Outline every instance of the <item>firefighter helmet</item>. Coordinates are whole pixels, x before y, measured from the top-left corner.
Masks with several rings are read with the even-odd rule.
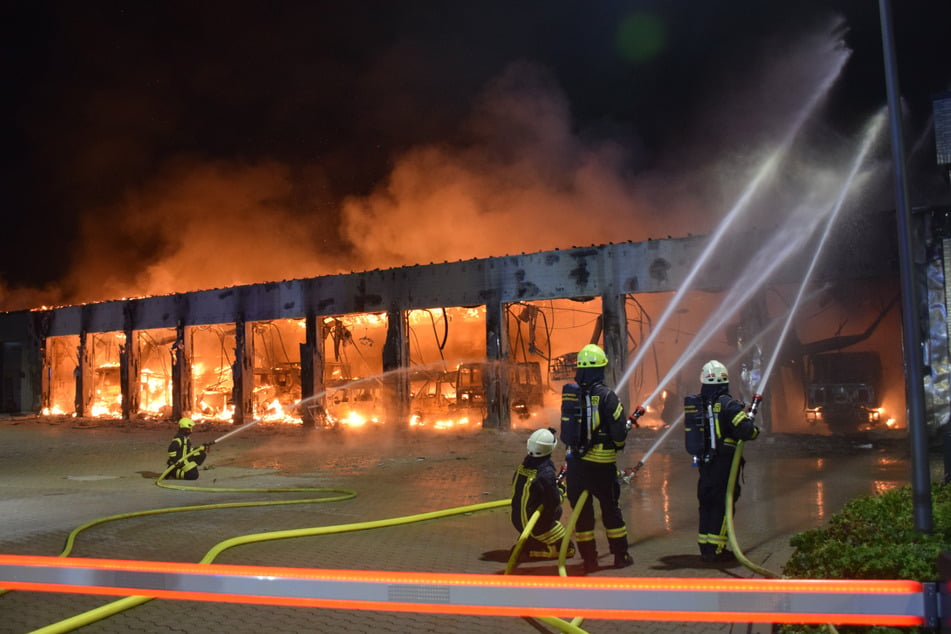
[[[540,429],[533,432],[529,437],[527,443],[527,450],[529,455],[533,457],[541,457],[550,455],[557,444],[557,440],[553,429]]]
[[[595,344],[587,344],[577,354],[577,368],[600,367],[604,367],[609,363],[606,355],[602,348]]]
[[[729,375],[726,366],[717,360],[709,360],[703,367],[701,373],[700,380],[702,384],[725,384],[729,383]]]
[[[184,429],[191,430],[194,426],[194,422],[191,418],[187,417],[182,417],[179,422],[179,429]]]

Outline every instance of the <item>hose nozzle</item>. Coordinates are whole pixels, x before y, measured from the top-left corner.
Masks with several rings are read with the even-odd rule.
[[[630,484],[631,481],[636,477],[639,470],[643,465],[643,461],[639,461],[634,467],[624,469],[621,473],[621,480],[626,484]]]
[[[638,419],[646,413],[646,409],[642,406],[638,406],[629,417],[626,424],[626,427],[629,431],[632,426],[639,428]]]
[[[763,398],[761,394],[754,394],[751,401],[752,401],[748,412],[748,416],[750,419],[754,419],[756,415]]]

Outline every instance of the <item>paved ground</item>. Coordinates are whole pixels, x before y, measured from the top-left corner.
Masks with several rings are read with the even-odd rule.
[[[386,519],[508,498],[512,471],[522,458],[528,431],[452,431],[389,435],[371,430],[341,434],[259,424],[216,445],[196,485],[215,488],[326,487],[356,491],[354,499],[334,503],[210,510],[138,517],[99,525],[81,533],[70,556],[198,562],[218,541],[245,534]],[[0,517],[4,518],[0,552],[10,554],[60,555],[67,535],[78,526],[98,518],[159,508],[240,501],[287,499],[288,494],[169,490],[155,486],[174,427],[172,423],[99,422],[70,419],[0,419]],[[779,573],[791,552],[789,537],[823,523],[850,498],[906,484],[910,473],[905,439],[847,441],[815,436],[775,436],[748,443],[745,482],[737,516],[738,539],[746,555],[759,565]],[[507,552],[517,537],[504,508],[396,527],[259,543],[224,551],[215,563],[396,571],[503,573]],[[508,617],[446,616],[155,600],[76,630],[82,632],[431,632],[543,632],[556,630],[538,620]],[[717,568],[702,563],[696,553],[696,475],[676,433],[652,455],[632,485],[624,488],[622,504],[630,529],[635,566],[621,571],[603,569],[594,576],[753,577],[753,573],[738,565]],[[109,602],[97,596],[12,591],[0,597],[0,632],[27,633]],[[588,632],[767,632],[768,625],[586,620],[581,626]],[[622,468],[640,460],[660,435],[654,430],[634,430]],[[198,442],[219,438],[232,427],[199,425],[194,435]],[[516,574],[559,575],[553,563],[519,565]],[[582,575],[579,559],[568,562],[569,575]],[[939,477],[939,456],[932,457],[932,478]],[[599,550],[607,556],[607,548],[599,525]]]

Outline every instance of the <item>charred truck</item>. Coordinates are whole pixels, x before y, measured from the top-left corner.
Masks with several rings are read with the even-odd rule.
[[[853,433],[875,428],[884,422],[880,420],[883,392],[881,359],[876,352],[867,351],[863,352],[837,352],[818,354],[811,357],[809,363],[807,391],[806,418],[810,424],[824,422],[831,433]]]

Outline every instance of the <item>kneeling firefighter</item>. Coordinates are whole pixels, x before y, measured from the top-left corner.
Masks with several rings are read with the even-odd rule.
[[[730,561],[735,556],[727,549],[726,498],[737,442],[756,439],[760,431],[753,421],[754,409],[748,414],[743,403],[731,397],[729,393],[729,375],[726,366],[717,360],[711,360],[702,367],[700,378],[701,393],[686,396],[684,400],[685,448],[692,455],[699,472],[697,494],[699,505],[698,545],[703,561]],[[740,482],[735,482],[731,505],[740,498]],[[737,478],[741,472],[746,459],[742,458]],[[754,408],[758,403],[759,396],[754,396]]]
[[[551,456],[557,442],[554,429],[535,430],[527,439],[527,454],[513,476],[512,485],[511,520],[515,529],[521,533],[535,511],[541,506],[540,515],[526,544],[528,559],[558,559],[561,542],[567,534],[565,526],[559,521],[562,514],[562,503],[565,497],[564,483],[556,472]],[[574,546],[570,544],[566,557],[574,556]]]
[[[178,431],[168,447],[167,467],[176,466],[169,474],[175,479],[196,480],[199,476],[199,466],[203,464],[210,450],[211,443],[201,445],[198,452],[192,454],[192,447],[190,438],[195,422],[190,418],[184,417],[179,420]]]
[[[567,492],[572,508],[576,508],[583,491],[588,491],[589,495],[578,513],[576,532],[577,548],[583,559],[585,572],[597,571],[599,565],[595,539],[595,515],[593,500],[598,500],[610,551],[614,556],[614,568],[621,568],[634,564],[628,550],[629,546],[627,530],[619,504],[620,488],[616,458],[617,452],[623,450],[629,428],[622,403],[616,393],[604,383],[607,358],[602,348],[594,344],[588,344],[577,353],[577,369],[574,382],[563,386],[561,409],[561,438],[568,448],[566,456],[567,472]]]

